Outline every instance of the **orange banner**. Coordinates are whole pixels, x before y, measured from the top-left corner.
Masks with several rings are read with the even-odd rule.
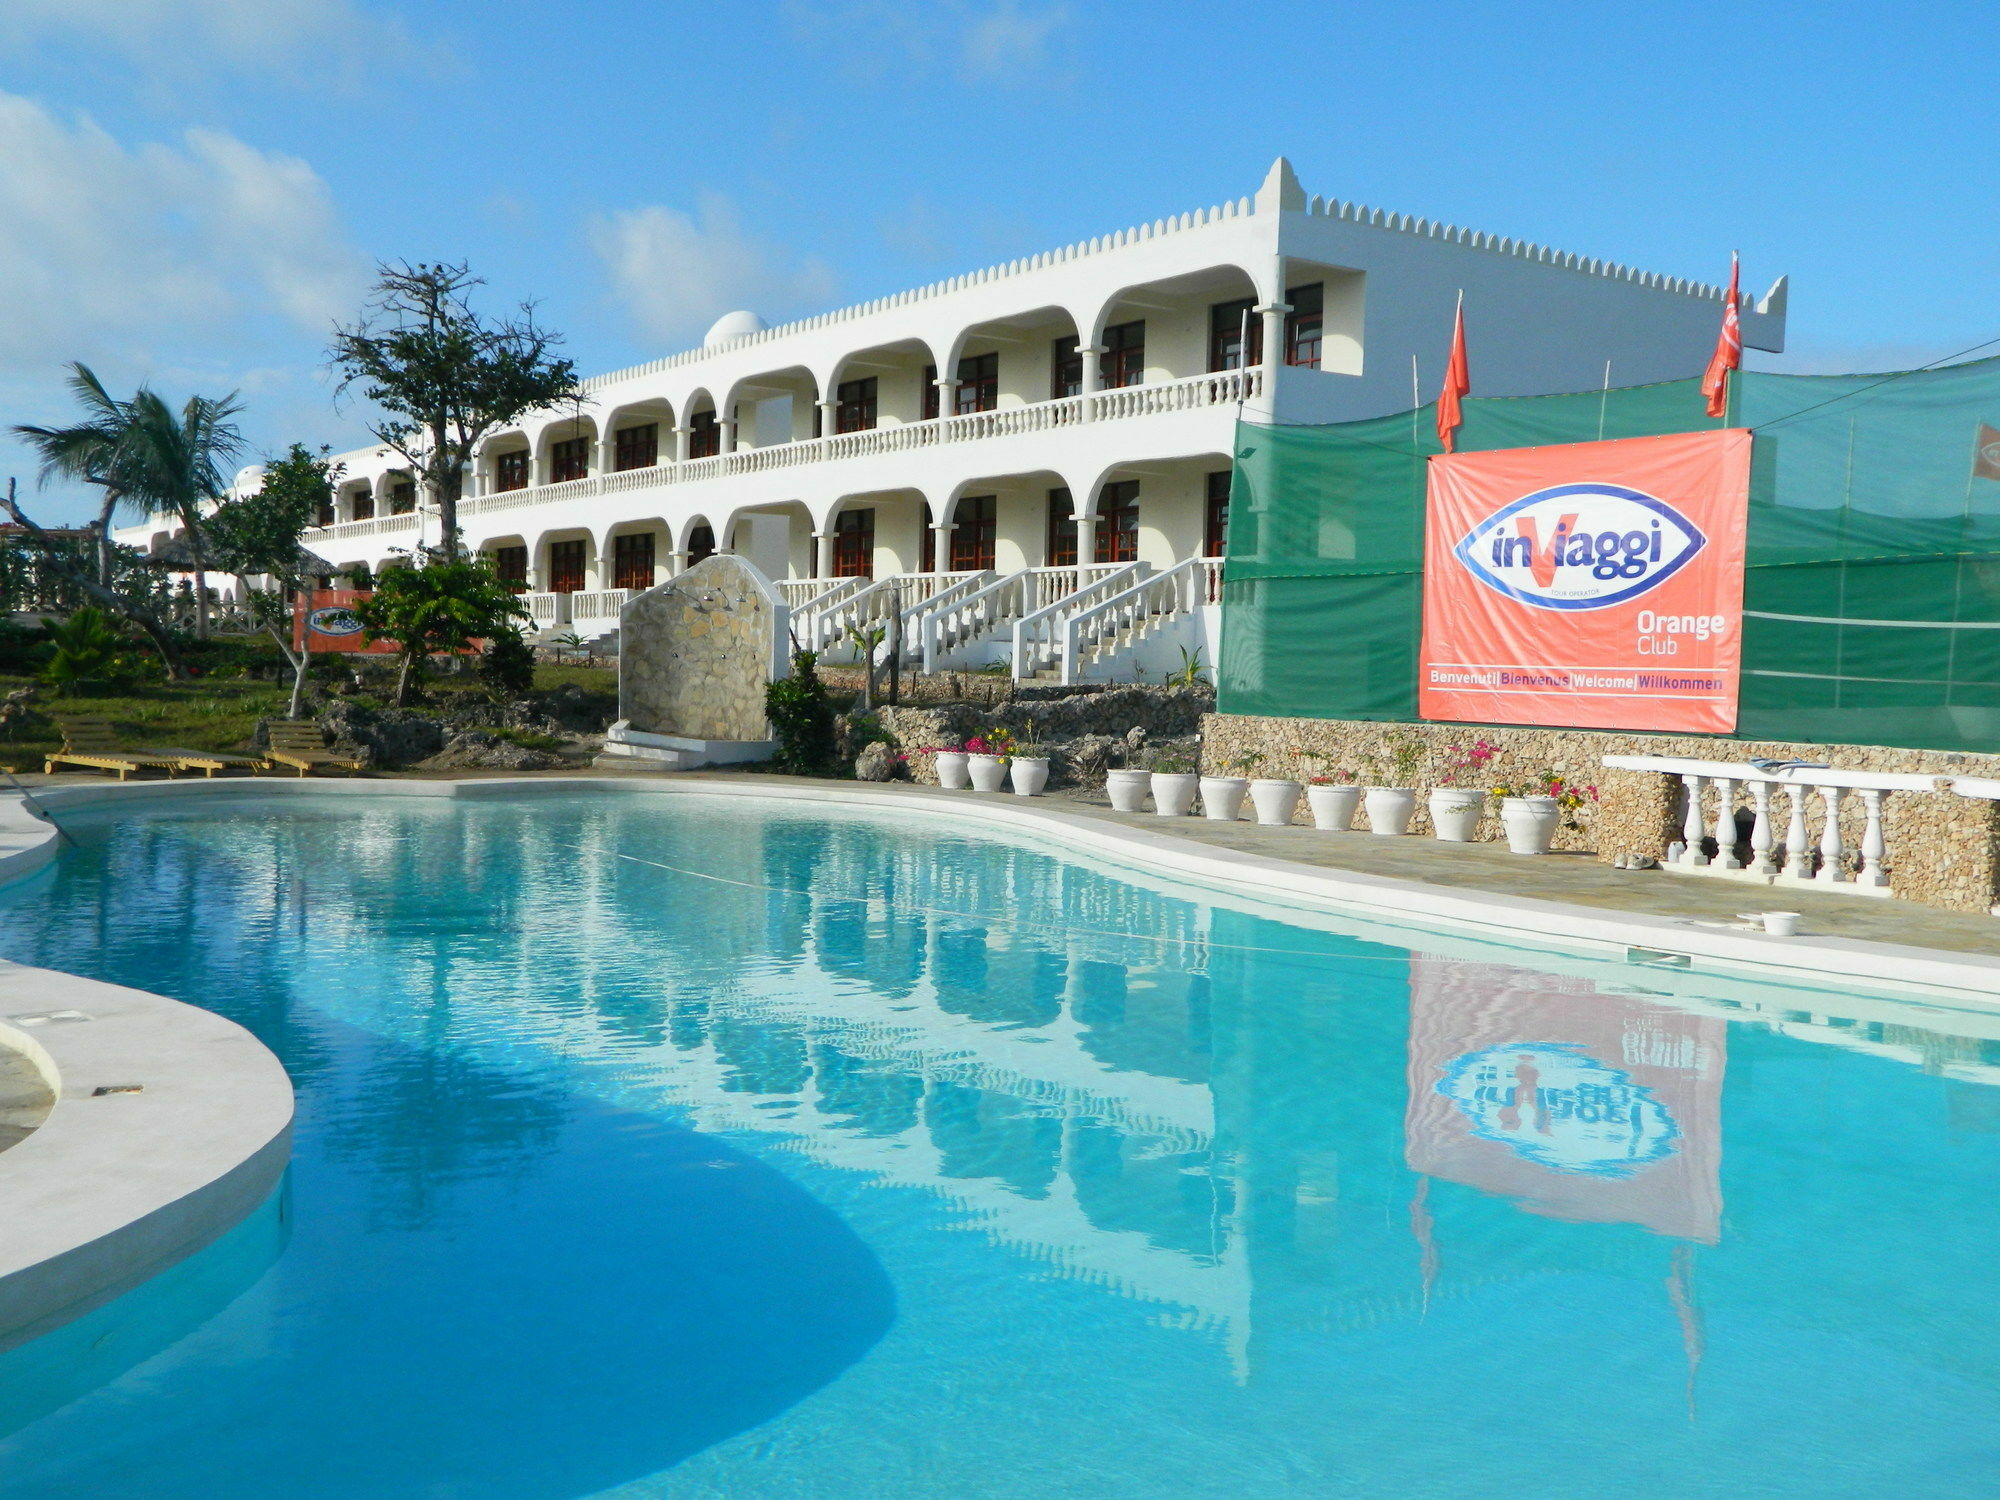
[[[1429,470],[1419,714],[1426,719],[1556,726],[1726,733],[1736,729],[1751,432],[1736,429],[1431,457]]]
[[[367,592],[355,590],[312,590],[295,602],[293,649],[316,653],[395,654],[398,649],[392,641],[384,640],[369,644],[364,641],[362,625],[352,612],[354,602],[369,596]]]

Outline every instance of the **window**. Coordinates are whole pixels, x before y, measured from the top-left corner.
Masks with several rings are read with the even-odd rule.
[[[978,571],[994,568],[995,557],[997,496],[965,496],[958,502],[950,535],[950,572]]]
[[[719,455],[721,434],[717,414],[712,410],[694,414],[689,420],[689,433],[688,450],[690,458],[701,458]]]
[[[872,507],[843,510],[835,519],[834,534],[833,576],[839,578],[872,577],[874,542],[875,513]]]
[[[703,523],[692,527],[685,537],[689,566],[698,563],[715,554],[716,549],[714,533],[710,525]]]
[[[934,419],[940,415],[940,393],[936,384],[937,370],[935,365],[924,366],[921,395],[921,418],[925,420]]]
[[[1144,379],[1145,357],[1145,323],[1141,320],[1113,326],[1106,329],[1104,335],[1105,353],[1100,356],[1103,388],[1110,389],[1141,384]]]
[[[838,434],[874,429],[878,420],[878,379],[873,377],[839,383],[836,389],[835,429]]]
[[[329,498],[318,505],[315,515],[315,524],[322,527],[334,525],[336,520],[336,509],[333,501]]]
[[[1078,535],[1071,491],[1060,487],[1049,490],[1047,500],[1047,521],[1044,564],[1051,567],[1073,566],[1077,563]]]
[[[500,454],[496,461],[496,489],[503,492],[525,489],[529,481],[529,453],[524,449]]]
[[[1228,507],[1232,475],[1230,470],[1210,472],[1207,478],[1206,506],[1204,532],[1204,556],[1219,557],[1226,554]]]
[[[351,515],[354,520],[363,520],[372,518],[375,513],[375,501],[371,490],[364,488],[353,492],[351,499]]]
[[[587,477],[589,470],[589,439],[584,436],[556,442],[550,446],[552,482],[560,483]]]
[[[1208,368],[1211,372],[1234,370],[1261,363],[1262,355],[1262,320],[1255,310],[1254,297],[1211,305]],[[1246,332],[1249,346],[1247,361],[1243,354]]]
[[[1051,372],[1050,399],[1060,399],[1081,394],[1083,368],[1079,336],[1071,335],[1051,342]]]
[[[652,532],[618,535],[613,541],[614,561],[613,587],[621,589],[645,590],[653,587],[655,563],[655,537]]]
[[[614,461],[616,470],[621,472],[655,466],[658,461],[659,423],[651,423],[618,430],[614,436]]]
[[[1288,365],[1316,368],[1320,367],[1323,329],[1323,283],[1289,289],[1286,296],[1292,309],[1286,318],[1286,361]]]
[[[523,545],[497,547],[492,553],[498,578],[516,592],[526,592],[528,585],[528,547]]]
[[[390,490],[390,515],[403,515],[413,513],[416,507],[416,486],[414,480],[398,480],[393,483]]]
[[[997,407],[998,385],[998,353],[963,357],[958,364],[958,385],[955,396],[954,411],[958,414],[968,414],[993,410]]]
[[[585,588],[586,540],[578,540],[554,542],[549,545],[549,591],[561,594],[575,593]]]
[[[1100,563],[1119,563],[1136,561],[1139,481],[1123,481],[1104,485],[1098,508],[1095,560]]]
[[[923,509],[919,547],[920,553],[920,572],[927,573],[934,572],[936,565],[936,548],[934,524],[934,513],[927,501]]]

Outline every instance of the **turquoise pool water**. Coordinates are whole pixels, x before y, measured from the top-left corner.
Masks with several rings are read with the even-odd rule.
[[[2000,1019],[1570,962],[1445,938],[1412,949],[1186,899],[1040,852],[923,825],[741,800],[672,796],[439,803],[349,797],[72,822],[81,849],[0,896],[0,954],[179,996],[239,1019],[280,1053],[300,1090],[298,1149],[284,1196],[212,1248],[78,1323],[0,1358],[0,1496],[48,1497],[1092,1496],[1993,1496],[2000,1476]]]

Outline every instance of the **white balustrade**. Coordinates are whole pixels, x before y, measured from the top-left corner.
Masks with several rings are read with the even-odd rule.
[[[415,530],[420,519],[414,512],[354,521],[339,522],[329,526],[310,529],[308,533],[315,541],[335,541]]]
[[[1206,558],[1186,559],[1163,572],[1142,578],[1135,586],[1073,611],[1063,618],[1060,655],[1061,681],[1066,685],[1074,683],[1082,668],[1114,649],[1133,645],[1170,621],[1192,613],[1204,600],[1207,581]]]
[[[580,591],[570,595],[570,622],[576,625],[593,624],[607,627],[616,625],[624,605],[640,591],[632,589],[612,589],[608,590]]]
[[[1655,772],[1679,778],[1682,787],[1680,856],[1662,862],[1662,868],[1776,885],[1793,885],[1858,894],[1889,896],[1894,862],[1886,841],[1883,802],[1892,793],[1937,794],[1942,778],[1930,775],[1850,771],[1829,767],[1773,764],[1767,769],[1748,764],[1649,756],[1609,755],[1601,759],[1611,769]],[[1840,823],[1844,800],[1850,791],[1860,797],[1864,830],[1854,850],[1856,869],[1847,871],[1848,849]],[[1754,812],[1748,867],[1737,859],[1736,803],[1739,786],[1748,792]],[[1777,859],[1771,797],[1781,790],[1789,801],[1780,863]],[[2000,783],[1958,777],[1952,788],[1961,795],[2000,798]],[[1809,824],[1809,808],[1818,803],[1820,832],[1815,842]],[[1712,838],[1717,851],[1713,858],[1704,852],[1703,838]],[[1709,788],[1715,792],[1712,816],[1702,799]]]
[[[527,608],[536,629],[544,630],[568,625],[570,621],[569,611],[571,595],[566,593],[532,592],[519,595],[521,603]]]
[[[1061,665],[1067,683],[1073,670],[1064,657],[1065,628],[1072,615],[1113,598],[1150,574],[1150,565],[1140,561],[1116,565],[1071,593],[1027,613],[1013,623],[1012,674],[1016,681],[1027,680],[1049,665]],[[1098,570],[1090,568],[1077,570],[1080,574]]]
[[[1233,405],[1262,393],[1262,367],[1241,371],[1226,371],[983,412],[963,414],[739,450],[732,453],[677,462],[669,459],[653,466],[489,494],[460,501],[460,514],[471,516],[600,495],[855,458],[907,452],[939,445],[1031,434],[1087,422],[1110,421]],[[318,535],[371,534],[362,532],[342,533],[339,527],[324,529]],[[384,518],[396,524],[414,524],[415,516]],[[362,528],[375,523],[356,522],[343,524]]]

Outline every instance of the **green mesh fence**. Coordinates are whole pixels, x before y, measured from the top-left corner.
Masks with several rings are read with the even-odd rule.
[[[2000,465],[1978,462],[1981,427],[2000,428],[2000,358],[1901,375],[1823,376],[1739,374],[1727,423],[1704,418],[1696,381],[1548,397],[1468,399],[1458,447],[1466,452],[1747,425],[1756,431],[1750,504],[1739,737],[2000,751]],[[1420,628],[1426,457],[1438,451],[1432,408],[1368,421],[1315,427],[1239,426],[1225,577],[1226,624],[1219,665],[1219,705],[1225,713],[1415,721]]]

